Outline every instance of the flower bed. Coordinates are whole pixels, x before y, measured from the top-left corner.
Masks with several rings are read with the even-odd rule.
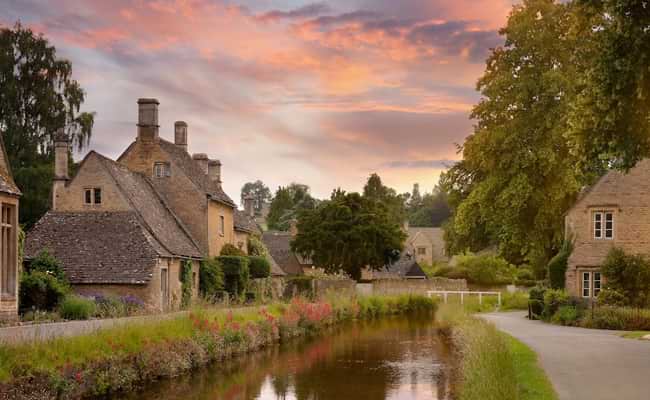
[[[296,298],[289,304],[279,304],[236,314],[231,312],[200,309],[177,319],[144,324],[140,323],[102,331],[88,335],[25,345],[0,348],[0,398],[27,399],[79,398],[135,390],[143,383],[157,379],[177,376],[197,367],[292,338],[316,334],[328,326],[345,321],[420,311],[433,312],[437,305],[432,299],[414,296],[340,299],[312,303]]]

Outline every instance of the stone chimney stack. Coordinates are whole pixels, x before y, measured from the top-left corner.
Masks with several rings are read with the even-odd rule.
[[[221,185],[221,164],[220,160],[209,160],[208,165],[208,172],[209,178],[213,181],[214,181],[219,185]]]
[[[138,133],[137,140],[146,143],[151,143],[159,140],[158,106],[159,104],[158,100],[151,98],[140,98],[138,101]]]
[[[174,125],[175,139],[175,145],[183,149],[186,153],[188,150],[187,123],[183,121],[176,121]]]
[[[252,218],[255,217],[255,197],[251,195],[249,195],[244,197],[244,208],[246,215]]]
[[[55,133],[54,138],[55,162],[55,170],[53,182],[52,201],[52,210],[57,211],[57,200],[61,190],[64,189],[69,179],[69,170],[68,166],[69,160],[69,148],[70,146],[69,139],[62,128]]]
[[[209,159],[206,153],[198,153],[193,155],[193,160],[199,165],[206,175],[208,174],[208,167]]]

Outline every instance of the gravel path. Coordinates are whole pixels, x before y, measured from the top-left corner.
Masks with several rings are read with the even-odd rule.
[[[524,312],[484,314],[480,316],[495,324],[501,330],[515,337],[528,345],[537,352],[541,363],[562,400],[650,400],[650,341],[633,340],[619,337],[616,332],[557,326],[543,323],[539,321],[528,321]]]

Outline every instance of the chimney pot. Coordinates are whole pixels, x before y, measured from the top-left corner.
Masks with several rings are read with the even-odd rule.
[[[208,174],[210,179],[215,182],[219,185],[221,185],[221,164],[220,160],[209,160],[208,165]]]
[[[206,153],[198,153],[193,155],[193,160],[199,165],[206,175],[208,174],[208,165],[209,159]]]
[[[154,142],[159,140],[158,107],[159,103],[157,99],[149,98],[140,98],[138,101],[138,140],[144,142]]]
[[[254,206],[255,198],[253,195],[249,195],[244,198],[244,207],[246,215],[247,215],[251,218],[255,216],[255,208]]]
[[[69,178],[69,170],[68,166],[69,160],[69,138],[61,127],[54,135],[55,159],[55,166],[52,195],[52,206],[53,210],[57,210],[57,201],[59,193],[65,186]]]
[[[188,126],[186,122],[182,121],[176,121],[174,125],[175,139],[175,144],[182,149],[187,152],[188,148],[187,126]]]

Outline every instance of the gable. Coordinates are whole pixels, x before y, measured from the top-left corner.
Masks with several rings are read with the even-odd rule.
[[[5,147],[4,145],[4,141],[0,133],[0,192],[15,195],[22,195],[19,189],[16,185],[14,181]]]

